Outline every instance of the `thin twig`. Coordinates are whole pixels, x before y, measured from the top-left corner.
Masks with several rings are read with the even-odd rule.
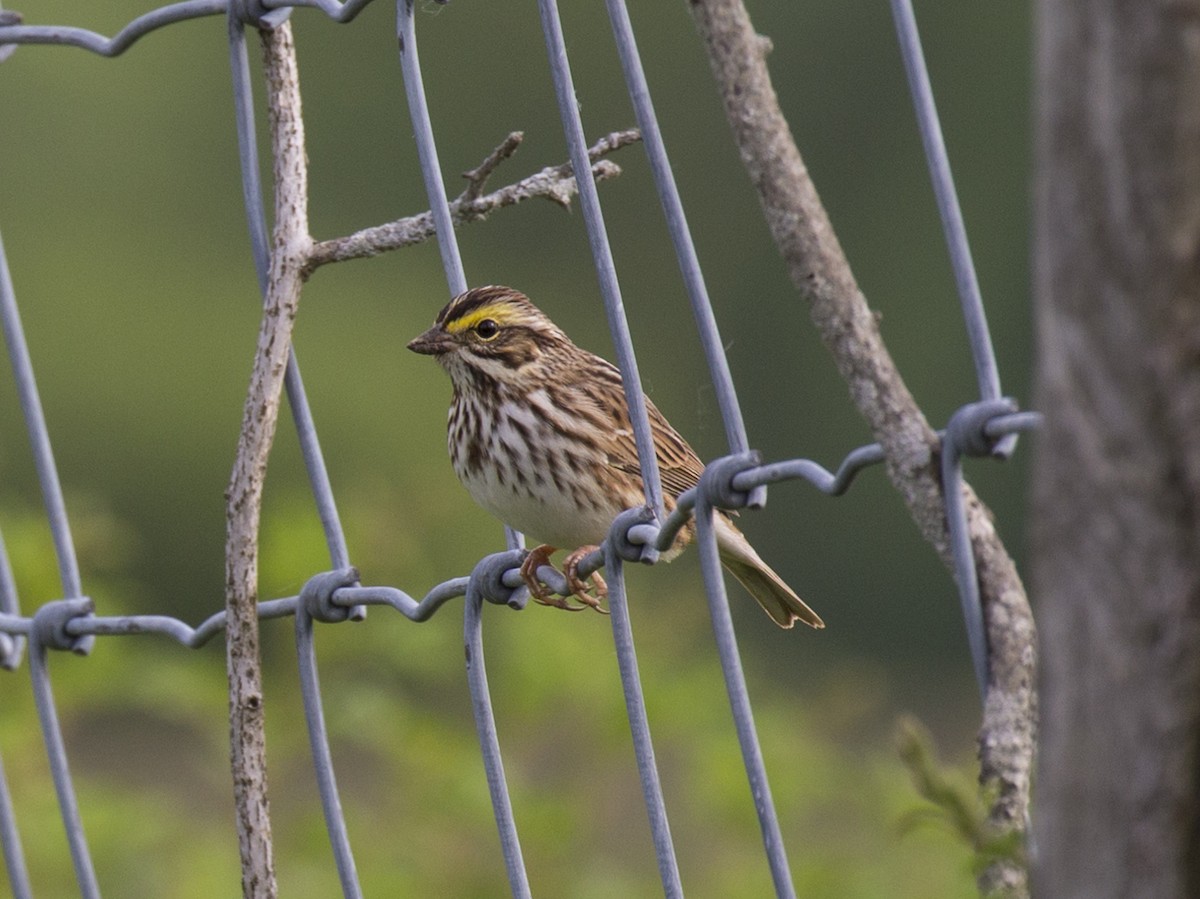
[[[512,156],[521,142],[520,132],[513,132],[477,168],[464,173],[469,185],[449,206],[455,226],[485,219],[494,211],[537,197],[549,199],[567,209],[578,189],[570,163],[546,168],[519,181],[484,195],[480,195],[486,180],[504,160]],[[304,272],[306,277],[326,263],[369,257],[425,241],[436,235],[432,214],[427,212],[366,229],[344,237],[318,242],[312,247]],[[593,178],[600,181],[619,176],[620,167],[603,157],[641,139],[638,130],[626,130],[606,135],[589,148]]]
[[[948,566],[952,565],[939,472],[937,438],[901,377],[882,340],[877,323],[856,282],[781,111],[765,62],[770,42],[757,35],[741,0],[691,0],[690,6],[708,54],[743,161],[758,192],[767,221],[796,286],[810,305],[811,315],[849,388],[855,403],[886,452],[888,473],[919,529]],[[981,782],[994,799],[988,821],[999,833],[1022,833],[1027,825],[1036,730],[1035,629],[1026,594],[1013,563],[993,527],[990,513],[969,487],[964,487],[970,537],[975,556],[989,642],[989,687],[980,734]],[[980,874],[980,887],[987,895],[1028,896],[1027,870],[1012,861],[999,860]]]
[[[267,782],[262,683],[257,611],[259,531],[263,486],[278,417],[282,389],[302,280],[300,273],[310,245],[307,218],[307,176],[297,66],[289,22],[272,31],[262,31],[274,168],[275,223],[264,309],[233,470],[227,496],[226,591],[226,640],[230,701],[231,754],[245,897],[274,897],[276,893]]]
[[[464,172],[462,176],[468,180],[468,186],[461,196],[461,200],[469,202],[475,200],[480,196],[489,177],[499,166],[503,161],[514,155],[524,138],[523,132],[512,132],[500,145],[495,148],[481,164],[474,169]]]

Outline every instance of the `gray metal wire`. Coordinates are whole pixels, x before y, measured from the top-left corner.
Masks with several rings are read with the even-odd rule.
[[[50,528],[64,597],[59,604],[85,604],[90,610],[90,600],[83,599],[80,574],[60,482],[53,456],[49,435],[17,306],[15,292],[3,245],[0,241],[0,325],[3,329]],[[98,896],[98,889],[69,772],[65,747],[55,707],[45,656],[44,636],[36,627],[25,633],[30,638],[29,665],[35,703],[78,883],[85,897]],[[33,620],[46,620],[53,603],[40,608]],[[5,593],[15,611],[15,586]],[[10,869],[15,891],[19,886],[19,867],[15,876]],[[5,559],[6,580],[12,579]],[[16,642],[11,640],[7,649],[15,649]]]
[[[514,589],[503,584],[503,573],[520,564],[521,554],[516,549],[486,557],[478,563],[469,581],[465,606],[464,625],[467,671],[475,723],[480,740],[488,785],[512,894],[519,899],[529,899],[531,892],[505,776],[486,672],[482,634],[482,608],[484,600],[506,604],[513,601]]]
[[[77,882],[83,899],[98,899],[100,891],[83,827],[78,803],[68,765],[66,749],[51,687],[47,661],[47,648],[70,650],[82,654],[88,652],[94,637],[68,637],[63,626],[70,617],[91,614],[92,606],[91,599],[75,598],[53,601],[44,605],[34,614],[29,632],[29,669],[36,709]]]
[[[355,584],[358,578],[357,570],[350,568],[309,579],[295,610],[296,639],[302,699],[308,728],[311,753],[339,877],[344,896],[361,899],[362,894],[337,787],[322,706],[313,629],[315,620],[334,622],[346,620],[355,610],[337,606],[333,601],[333,594],[340,587]]]
[[[985,699],[988,687],[986,630],[980,603],[976,568],[967,533],[966,511],[962,498],[961,456],[968,455],[1008,458],[1016,448],[1017,430],[996,434],[992,440],[979,440],[989,417],[1003,416],[1016,410],[1016,401],[1001,396],[1000,379],[982,298],[938,116],[911,0],[891,0],[891,7],[920,132],[953,269],[977,379],[981,403],[966,405],[952,416],[943,440],[942,483],[955,572],[973,665],[980,693]],[[960,426],[969,416],[976,426],[969,434]]]
[[[30,899],[32,892],[18,825],[6,776],[0,764],[0,845],[13,894],[15,899]],[[0,609],[5,615],[16,616],[19,610],[16,588],[2,533],[0,536]],[[25,639],[15,634],[3,633],[0,637],[0,657],[6,670],[13,670],[19,664]]]
[[[587,147],[556,0],[538,0],[555,92],[571,162],[577,177],[580,202],[619,368],[621,372],[638,454],[646,502],[661,521],[664,513],[661,481],[633,346],[595,183],[587,174],[590,170]]]
[[[711,376],[731,455],[746,452],[750,447],[730,369],[696,251],[655,112],[625,0],[606,0],[607,7],[627,87],[632,102],[681,272],[697,324],[701,344]],[[762,487],[756,488],[749,504],[752,508],[765,505],[766,492]]]
[[[966,325],[981,399],[993,400],[1001,398],[1000,380],[986,319],[982,297],[970,250],[964,220],[952,177],[948,155],[939,121],[930,80],[921,46],[911,0],[890,0],[901,53],[909,83],[920,132],[930,171],[931,180],[941,219]]]
[[[2,533],[0,533],[0,612],[14,616],[19,615],[19,603],[17,589]],[[0,668],[11,671],[18,667],[22,658],[25,638],[7,633],[0,633]]]
[[[113,57],[121,54],[139,39],[154,30],[178,22],[202,17],[226,14],[229,6],[228,0],[185,0],[150,12],[132,21],[113,37],[109,38],[86,29],[66,26],[45,26],[25,25],[0,27],[0,44],[45,44],[75,46],[105,57]]]
[[[32,888],[27,868],[15,812],[7,779],[2,766],[0,766],[0,851],[2,851],[10,885],[14,899],[32,899]]]
[[[682,884],[652,742],[632,631],[623,566],[624,561],[614,540],[609,539],[604,546],[606,572],[609,576],[609,606],[619,670],[641,784],[656,854],[664,895],[672,899],[683,896]]]
[[[523,536],[505,524],[506,543],[509,553],[485,558],[477,567],[469,582],[464,612],[464,638],[469,689],[478,739],[509,881],[514,896],[528,896],[530,891],[506,780],[488,685],[483,650],[482,623],[482,602],[486,594],[484,579],[496,572],[497,559],[508,559],[511,567],[519,565]],[[413,0],[397,0],[397,36],[402,75],[423,181],[435,224],[439,249],[448,287],[452,296],[467,290],[467,281],[451,217],[418,56]],[[506,599],[511,599],[511,590],[507,590]]]
[[[852,450],[833,473],[809,459],[793,459],[763,464],[750,447],[715,318],[654,109],[624,0],[605,0],[621,64],[721,410],[730,455],[709,465],[698,487],[679,496],[675,510],[666,516],[634,350],[590,165],[556,1],[538,0],[559,110],[577,180],[584,217],[637,441],[648,507],[618,516],[602,549],[585,560],[581,573],[605,566],[609,579],[614,641],[640,777],[665,895],[683,895],[642,693],[624,580],[625,561],[653,561],[691,516],[696,518],[700,561],[726,685],[777,896],[795,895],[755,727],[725,593],[712,523],[714,509],[762,505],[767,484],[799,479],[830,495],[841,495],[863,469],[884,459],[878,444]],[[394,587],[358,585],[297,362],[292,352],[285,383],[315,503],[329,549],[332,570],[312,577],[299,595],[259,603],[261,619],[295,616],[298,669],[315,772],[343,894],[361,895],[333,770],[317,673],[314,623],[362,618],[366,605],[388,606],[415,622],[427,621],[449,600],[465,595],[464,631],[468,680],[484,765],[512,893],[531,895],[504,772],[484,662],[481,612],[485,601],[521,609],[527,597],[518,571],[523,537],[506,527],[507,551],[484,557],[471,575],[441,582],[419,600]],[[0,537],[0,667],[16,668],[26,639],[35,702],[80,892],[86,897],[99,896],[51,690],[47,649],[88,653],[96,637],[160,634],[188,647],[200,647],[224,628],[224,611],[193,627],[166,615],[97,616],[84,595],[60,486],[4,250],[0,241],[0,316],[54,541],[64,598],[44,603],[33,616],[22,615]],[[960,408],[943,433],[943,482],[958,584],[977,680],[986,691],[986,641],[962,498],[962,457],[1010,454],[1017,433],[1037,426],[1039,418],[1000,396],[998,372],[909,0],[891,2],[966,322],[981,398]],[[245,27],[277,25],[296,6],[317,8],[334,21],[350,22],[371,0],[186,0],[140,15],[111,38],[77,27],[20,25],[12,14],[0,15],[0,61],[19,44],[72,45],[106,57],[117,56],[150,31],[188,19],[226,14],[243,190],[251,247],[261,289],[266,288],[269,248],[259,169]],[[466,290],[467,280],[453,229],[417,53],[413,0],[396,0],[401,73],[450,293]],[[0,769],[0,836],[13,895],[24,898],[31,893],[8,788]],[[565,578],[547,565],[537,572],[554,590],[566,592]]]
[[[31,359],[21,323],[12,280],[3,243],[0,238],[0,325],[3,329],[22,412],[31,444],[34,462],[51,531],[63,595],[70,598],[82,596],[81,579],[61,485],[54,459],[43,409],[38,392]]]
[[[465,271],[455,235],[449,203],[441,170],[418,57],[413,0],[397,0],[397,36],[403,81],[423,180],[435,224],[438,244],[450,294],[454,296],[464,292],[468,287]],[[522,535],[506,525],[505,532],[508,549],[518,549],[524,545]]]

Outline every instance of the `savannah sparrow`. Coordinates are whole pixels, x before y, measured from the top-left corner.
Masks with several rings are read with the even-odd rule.
[[[614,518],[625,509],[645,504],[635,444],[618,368],[579,347],[520,292],[500,285],[474,288],[454,298],[438,315],[433,326],[408,344],[410,351],[433,356],[449,374],[454,388],[448,426],[448,450],[457,476],[478,504],[513,528],[544,542],[526,557],[521,572],[535,600],[571,610],[582,608],[552,597],[534,573],[559,548],[574,548],[562,567],[576,598],[597,609],[604,582],[594,575],[595,597],[576,573],[580,560],[604,540]],[[798,620],[819,629],[824,623],[757,554],[724,511],[713,518],[721,561],[779,626],[789,628]],[[646,403],[668,513],[679,494],[697,484],[704,464],[649,399]],[[676,556],[695,533],[694,522],[689,522],[663,559]]]

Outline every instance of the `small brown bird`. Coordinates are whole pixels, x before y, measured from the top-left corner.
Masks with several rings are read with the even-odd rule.
[[[645,504],[636,448],[619,370],[605,360],[579,347],[522,293],[502,285],[473,288],[453,299],[438,315],[433,326],[408,344],[410,351],[433,356],[449,374],[454,388],[448,424],[448,446],[453,468],[475,501],[499,520],[543,543],[528,555],[521,572],[536,600],[563,608],[581,609],[551,595],[534,574],[558,548],[573,548],[562,570],[579,601],[598,609],[604,581],[594,574],[595,597],[576,573],[580,560],[604,540],[615,516],[627,509]],[[779,626],[790,629],[797,619],[817,629],[825,624],[759,556],[725,512],[716,512],[714,522],[721,561]],[[704,464],[652,403],[646,403],[668,513],[679,494],[697,485]],[[689,522],[663,559],[674,558],[695,535],[695,522]]]

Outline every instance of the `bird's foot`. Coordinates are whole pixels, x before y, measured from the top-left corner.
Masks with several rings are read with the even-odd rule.
[[[608,596],[607,586],[599,572],[594,572],[585,580],[579,577],[578,568],[583,559],[599,547],[592,545],[578,548],[570,553],[563,562],[562,570],[574,597],[585,605],[606,616],[610,612],[602,606],[602,600]]]
[[[553,566],[550,559],[557,548],[543,543],[528,552],[520,567],[519,572],[534,601],[540,604],[554,607],[569,611],[582,611],[587,606],[570,604],[569,598],[555,596],[537,577],[537,569],[544,565]]]

